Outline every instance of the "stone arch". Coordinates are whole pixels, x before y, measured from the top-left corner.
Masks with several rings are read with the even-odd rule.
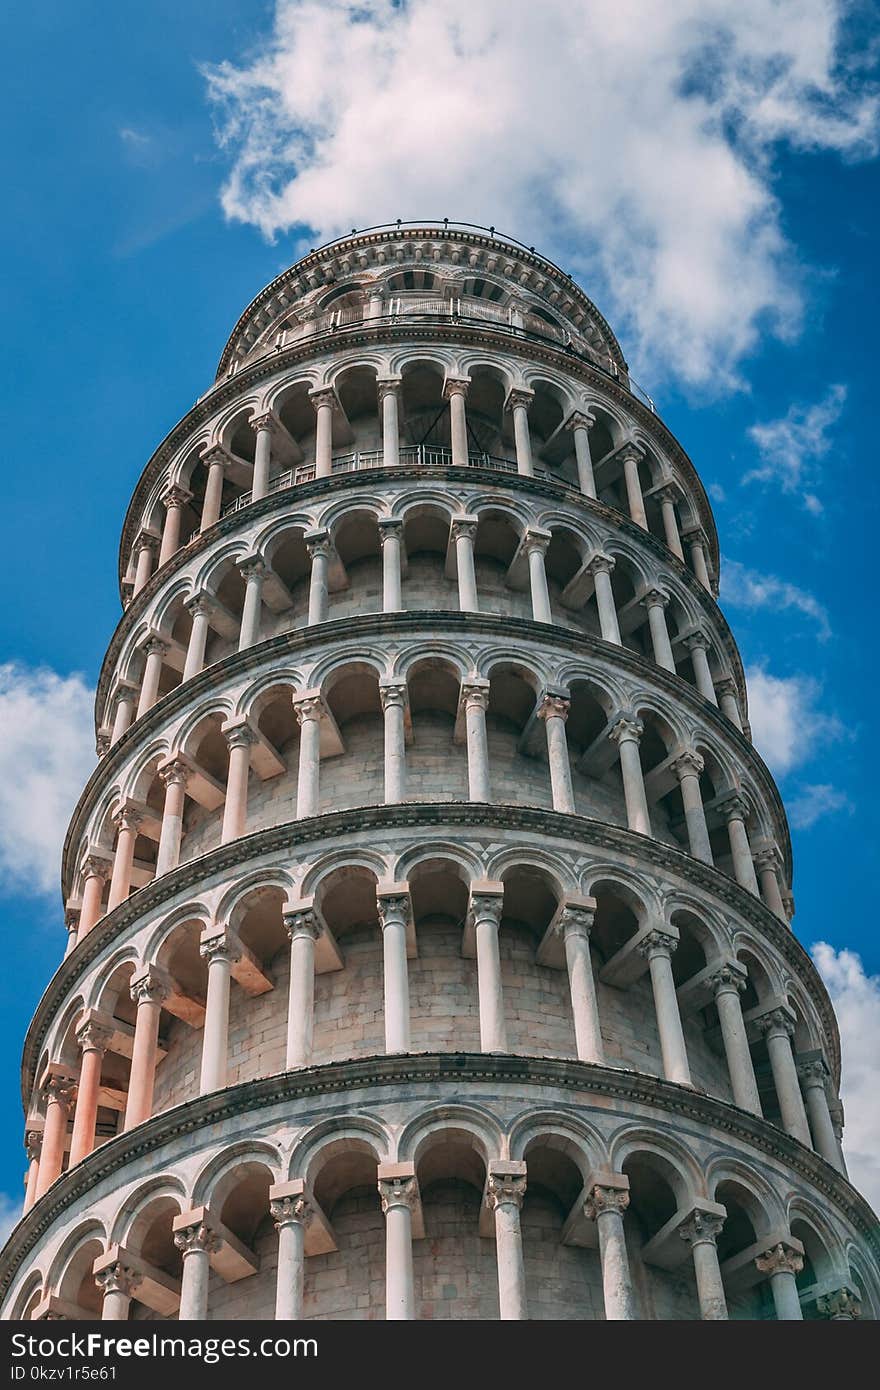
[[[67,1302],[75,1304],[94,1318],[100,1318],[102,1301],[100,1292],[94,1280],[92,1269],[95,1260],[104,1253],[106,1242],[106,1227],[99,1218],[92,1217],[82,1221],[62,1243],[52,1262],[46,1282],[46,1289]]]

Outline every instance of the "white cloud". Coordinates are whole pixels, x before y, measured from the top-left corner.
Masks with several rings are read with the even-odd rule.
[[[725,559],[722,565],[720,597],[723,604],[751,610],[768,608],[774,611],[793,609],[814,620],[817,624],[819,640],[824,641],[832,636],[827,611],[812,594],[780,578],[750,569],[739,562]]]
[[[880,1108],[877,1104],[877,1040],[880,1035],[880,976],[867,976],[859,954],[845,949],[838,951],[824,941],[811,947],[812,957],[827,986],[839,1022],[842,1051],[842,1094],[846,1120],[844,1144],[850,1178],[876,1210],[880,1210]]]
[[[822,712],[816,705],[821,692],[819,685],[808,676],[775,677],[760,666],[752,666],[745,671],[749,698],[749,721],[755,746],[773,772],[781,776],[813,757],[821,744],[841,738],[844,731],[838,719]]]
[[[773,158],[779,145],[852,157],[874,151],[878,107],[861,78],[856,53],[841,38],[850,0],[559,0],[407,0],[277,0],[271,39],[242,67],[227,63],[205,70],[222,143],[232,160],[222,199],[228,217],[257,225],[268,236],[293,230],[301,248],[371,222],[446,215],[499,226],[562,261],[609,310],[655,375],[666,370],[694,383],[730,384],[762,327],[790,334],[801,310],[794,251],[786,243],[773,187]]]
[[[793,404],[783,418],[753,425],[747,433],[758,449],[762,464],[745,475],[743,482],[759,481],[777,484],[785,494],[799,495],[806,509],[813,514],[819,514],[824,507],[814,491],[820,478],[819,463],[829,454],[832,444],[829,432],[839,419],[845,404],[847,393],[845,386],[837,384],[831,386],[821,401],[813,405]]]
[[[22,1198],[17,1201],[4,1192],[0,1192],[0,1249],[4,1245],[14,1227],[21,1218],[22,1210]]]
[[[825,816],[842,812],[853,813],[854,807],[849,797],[844,792],[830,784],[806,784],[799,789],[796,795],[788,799],[787,806],[788,817],[791,824],[795,829],[808,829]]]
[[[77,674],[62,678],[49,669],[33,669],[12,662],[0,666],[0,887],[20,893],[46,894],[57,890],[61,848],[69,817],[95,761],[92,709],[94,694]]]

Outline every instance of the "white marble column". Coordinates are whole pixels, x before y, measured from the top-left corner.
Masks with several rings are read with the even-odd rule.
[[[629,1181],[624,1175],[603,1174],[595,1181],[589,1178],[587,1186],[588,1194],[583,1213],[597,1224],[603,1284],[604,1307],[606,1320],[633,1320],[637,1317],[623,1223],[623,1215],[629,1204]]]
[[[383,612],[397,612],[403,610],[402,593],[402,554],[403,522],[400,518],[386,517],[380,519],[378,524],[382,556],[383,586]]]
[[[128,1320],[131,1300],[142,1282],[142,1275],[121,1260],[105,1267],[95,1274],[95,1281],[102,1294],[102,1308],[101,1319],[107,1321]]]
[[[192,500],[192,495],[188,490],[172,484],[161,498],[166,511],[157,566],[159,568],[166,564],[180,548],[181,538],[183,508]]]
[[[640,757],[639,746],[644,727],[643,722],[632,715],[619,714],[609,733],[609,737],[618,745],[628,827],[632,831],[648,835],[652,834]]]
[[[115,709],[110,742],[112,747],[120,739],[130,726],[134,718],[137,701],[137,692],[132,686],[122,685],[116,691],[113,698]]]
[[[693,857],[711,866],[713,861],[700,784],[700,777],[704,769],[704,759],[692,750],[685,750],[671,764],[671,769],[677,777],[681,792],[690,852]]]
[[[723,1226],[722,1218],[696,1210],[678,1229],[679,1236],[687,1243],[692,1253],[701,1320],[728,1320],[728,1314],[716,1243]]]
[[[572,432],[574,444],[579,487],[582,494],[594,500],[597,496],[589,439],[589,432],[595,424],[595,417],[589,412],[574,412],[565,423],[565,428]]]
[[[759,1017],[755,1021],[758,1029],[765,1037],[783,1127],[787,1133],[807,1147],[812,1147],[812,1141],[792,1050],[792,1039],[795,1029],[795,1023],[781,1007]]]
[[[633,444],[626,444],[619,455],[623,469],[629,512],[632,521],[644,529],[648,529],[638,465],[640,460],[644,457],[644,450]]]
[[[154,566],[154,558],[157,552],[159,544],[158,537],[143,531],[138,538],[135,548],[136,567],[133,588],[133,596],[137,595],[147,584],[153,572]]]
[[[83,888],[79,922],[77,933],[77,942],[81,941],[95,925],[104,913],[103,904],[104,885],[111,878],[113,863],[99,855],[90,853],[83,862],[82,873]]]
[[[158,699],[163,660],[169,648],[167,643],[158,637],[151,637],[142,647],[145,657],[145,662],[136,717],[140,718],[151,709]]]
[[[455,546],[459,601],[459,607],[462,612],[478,612],[478,603],[474,555],[474,543],[477,531],[478,522],[476,517],[468,516],[453,518],[451,525],[451,537]]]
[[[407,698],[407,687],[405,682],[382,681],[379,686],[384,722],[384,799],[386,804],[402,803],[406,798],[406,767],[405,722]]]
[[[222,501],[225,473],[231,461],[230,457],[224,449],[216,445],[202,454],[202,462],[208,470],[208,474],[201,515],[200,530],[203,533],[219,521],[222,509]]]
[[[127,1102],[122,1129],[127,1131],[149,1119],[152,1114],[158,1040],[162,1005],[169,993],[169,980],[154,965],[132,976],[130,987],[130,997],[137,1006]]]
[[[585,906],[563,903],[556,917],[556,928],[563,934],[578,1060],[598,1065],[604,1065],[605,1060],[595,983],[590,950],[590,935],[596,910]]]
[[[745,971],[737,965],[725,963],[709,981],[717,1008],[725,1056],[735,1105],[760,1117],[762,1109],[739,996],[748,984]]]
[[[143,818],[142,814],[132,806],[124,805],[114,815],[113,822],[117,829],[117,839],[113,862],[113,867],[108,895],[107,911],[110,912],[127,898],[131,890],[131,880],[135,854],[135,848],[139,826]]]
[[[182,677],[183,682],[190,680],[204,669],[206,648],[210,624],[210,616],[212,608],[212,599],[206,594],[200,593],[192,596],[184,602],[184,606],[192,618],[192,622]]]
[[[756,896],[760,896],[745,822],[748,812],[744,798],[737,794],[733,794],[725,798],[717,807],[725,819],[729,838],[735,878],[740,885]]]
[[[256,644],[260,639],[260,631],[262,608],[262,589],[266,571],[263,561],[256,555],[239,564],[239,571],[245,583],[245,592],[239,637],[238,651],[242,651]]]
[[[715,689],[721,711],[740,733],[743,729],[742,720],[736,683],[732,677],[722,677],[715,682]]]
[[[538,707],[537,717],[544,722],[552,793],[553,809],[568,814],[575,814],[575,806],[565,725],[570,709],[570,700],[561,696],[545,694]]]
[[[494,1216],[499,1297],[499,1315],[501,1320],[523,1320],[527,1318],[526,1292],[520,1221],[520,1215],[527,1187],[526,1166],[524,1162],[500,1162],[489,1164],[486,1187],[486,1203]]]
[[[222,1088],[226,1085],[228,1057],[228,1028],[231,980],[231,966],[241,958],[241,944],[230,928],[206,928],[200,939],[200,955],[207,961],[208,969],[207,993],[199,1093],[203,1095]]]
[[[331,476],[332,470],[332,416],[338,405],[333,388],[320,388],[308,392],[316,413],[315,458],[315,478],[323,478]]]
[[[827,1086],[830,1074],[822,1057],[804,1057],[798,1061],[797,1068],[802,1087],[814,1149],[832,1166],[841,1172],[840,1154],[832,1122],[827,1092]]]
[[[753,864],[759,879],[761,896],[765,904],[784,924],[789,924],[779,884],[779,873],[781,869],[781,857],[776,847],[771,845],[759,849],[753,856]]]
[[[271,467],[272,443],[278,427],[277,417],[270,411],[266,411],[251,418],[250,425],[255,434],[255,451],[251,495],[251,500],[255,502],[268,495]]]
[[[755,1260],[756,1268],[769,1278],[777,1320],[802,1320],[802,1313],[796,1280],[796,1276],[803,1268],[803,1254],[789,1242],[780,1242]]]
[[[486,714],[488,709],[490,688],[488,679],[472,678],[463,682],[461,688],[461,701],[464,707],[468,765],[469,801],[491,802],[491,795]]]
[[[229,751],[229,759],[221,836],[221,845],[244,836],[247,828],[248,791],[251,751],[256,739],[254,732],[247,723],[239,723],[230,728],[222,727]]]
[[[709,645],[709,638],[703,632],[694,632],[683,639],[683,645],[690,654],[693,666],[697,688],[702,696],[711,703],[717,706],[717,701],[714,683],[712,677],[707,654]]]
[[[450,410],[450,426],[452,462],[454,466],[467,467],[469,454],[465,402],[470,383],[468,379],[456,379],[450,378],[445,381],[443,391],[444,398],[449,400]]]
[[[386,1320],[411,1320],[415,1318],[415,1301],[412,1244],[412,1216],[419,1199],[415,1173],[386,1178],[382,1176],[383,1170],[381,1165],[379,1171],[378,1188],[386,1226]]]
[[[601,555],[595,555],[586,567],[593,577],[601,635],[605,641],[621,645],[621,637],[611,579],[615,563],[612,557]]]
[[[305,1251],[305,1232],[315,1213],[305,1194],[273,1198],[274,1189],[270,1189],[270,1213],[278,1235],[278,1257],[276,1283],[275,1321],[301,1321],[303,1314]]]
[[[309,626],[325,622],[328,616],[329,600],[329,561],[331,545],[329,532],[325,530],[314,530],[306,533],[304,537],[311,564],[308,613],[307,622]]]
[[[399,405],[401,381],[399,377],[377,380],[377,391],[382,420],[383,467],[396,467],[399,463]]]
[[[290,982],[289,986],[286,1061],[287,1070],[310,1065],[312,1056],[314,1025],[315,946],[321,930],[318,914],[310,903],[283,913],[283,919],[290,943]]]
[[[672,486],[666,485],[656,491],[655,495],[660,503],[665,539],[668,548],[684,563],[684,554],[675,509],[676,494]]]
[[[530,390],[513,390],[508,394],[506,405],[512,413],[517,467],[518,474],[525,476],[533,476],[534,471],[528,417],[529,409],[534,398],[534,392]]]
[[[320,732],[323,703],[318,696],[307,696],[294,699],[294,711],[300,727],[300,740],[297,791],[296,819],[318,815],[320,800]]]
[[[678,938],[658,928],[650,932],[639,944],[638,950],[648,961],[665,1077],[669,1081],[689,1087],[692,1083],[671,961],[672,954],[678,945]]]
[[[25,1133],[25,1146],[28,1163],[26,1189],[22,1212],[22,1216],[26,1215],[36,1201],[42,1143],[42,1132],[32,1130]]]
[[[711,593],[711,584],[706,557],[706,539],[702,530],[698,527],[688,531],[683,538],[689,548],[691,560],[691,566],[696,577],[705,589]]]
[[[181,1290],[178,1321],[203,1321],[207,1319],[210,1270],[210,1255],[219,1249],[220,1239],[205,1221],[201,1220],[196,1224],[175,1229],[173,1239],[176,1247],[182,1254]]]
[[[669,636],[665,612],[669,602],[669,595],[656,588],[651,588],[639,600],[647,612],[654,659],[657,665],[673,674],[677,672]]]
[[[386,889],[379,885],[377,889],[377,910],[382,931],[383,949],[385,1049],[387,1054],[402,1053],[410,1051],[410,1009],[407,952],[407,928],[411,915],[411,907],[407,884],[395,884]]]
[[[551,539],[550,532],[535,528],[526,531],[523,541],[523,549],[528,561],[532,614],[534,621],[548,624],[552,622],[552,617],[545,562],[545,555]]]
[[[481,1051],[506,1053],[507,1045],[499,945],[499,932],[503,909],[503,884],[477,881],[471,885],[468,915],[475,937],[478,983]]]

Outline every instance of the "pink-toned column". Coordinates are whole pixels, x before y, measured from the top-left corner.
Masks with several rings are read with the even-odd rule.
[[[290,943],[290,982],[289,987],[286,1062],[287,1070],[309,1065],[312,1056],[314,1017],[315,947],[321,931],[318,916],[310,900],[282,915]]]
[[[88,1018],[76,1029],[76,1036],[82,1055],[69,1157],[69,1169],[78,1163],[94,1150],[103,1058],[112,1035],[112,1029],[95,1018]]]
[[[201,514],[200,531],[203,533],[220,521],[225,473],[232,459],[223,448],[216,446],[207,450],[202,456],[202,461],[208,470],[208,475]]]
[[[228,1057],[228,1028],[231,980],[231,966],[241,958],[241,944],[230,928],[208,928],[202,934],[199,952],[208,965],[208,979],[200,1083],[200,1095],[223,1088],[226,1084]]]
[[[107,911],[110,912],[128,897],[131,889],[131,882],[138,828],[143,818],[142,813],[128,805],[121,807],[112,820],[118,831],[113,863],[113,868],[108,896]]]
[[[165,797],[155,874],[156,878],[176,868],[179,864],[187,783],[190,775],[190,767],[181,757],[171,757],[159,766],[158,774],[165,787]]]
[[[137,693],[134,687],[125,684],[118,687],[113,698],[115,707],[113,723],[110,739],[111,747],[115,744],[129,728],[133,720],[137,701]]]
[[[378,1172],[378,1188],[386,1226],[386,1320],[412,1320],[415,1316],[415,1297],[412,1246],[412,1215],[419,1201],[418,1185],[414,1172],[404,1173],[396,1172],[391,1176],[384,1176],[387,1170],[402,1168],[406,1165],[380,1165]]]
[[[245,583],[245,593],[239,637],[239,651],[245,650],[259,642],[262,606],[262,589],[266,571],[263,561],[256,555],[239,565],[239,571]]]
[[[46,1116],[43,1135],[42,1150],[36,1188],[35,1200],[39,1199],[62,1173],[70,1108],[77,1084],[72,1076],[51,1070],[44,1078],[42,1085],[46,1106]]]
[[[130,988],[131,997],[137,1006],[132,1056],[127,1101],[122,1130],[127,1131],[150,1118],[152,1114],[157,1050],[162,1005],[170,991],[170,984],[166,975],[154,966],[149,966],[132,977]]]
[[[276,1285],[275,1321],[298,1321],[303,1317],[303,1307],[305,1252],[305,1233],[314,1216],[314,1210],[306,1195],[301,1192],[282,1196],[289,1184],[276,1184],[270,1190],[270,1213],[278,1235],[278,1253]]]
[[[25,1135],[25,1146],[28,1163],[26,1187],[22,1216],[28,1212],[36,1199],[39,1176],[40,1159],[42,1144],[42,1132],[30,1130]]]
[[[192,493],[176,485],[172,485],[161,498],[166,512],[157,567],[161,567],[168,562],[179,549],[181,543],[182,515],[183,509],[192,499]]]
[[[151,637],[143,646],[145,661],[141,685],[141,691],[137,709],[137,718],[141,717],[151,709],[158,699],[163,660],[169,649],[165,641],[157,637]]]
[[[154,560],[159,544],[159,538],[147,532],[142,532],[138,538],[135,547],[135,559],[136,565],[133,589],[133,596],[137,595],[147,584],[153,572]]]
[[[109,860],[91,853],[85,860],[83,866],[83,887],[82,900],[77,937],[78,941],[82,940],[95,925],[103,914],[103,897],[105,885],[112,873],[112,866]]]
[[[182,676],[184,682],[190,680],[204,669],[206,649],[210,625],[210,619],[213,603],[209,595],[199,592],[186,600],[184,606],[192,618],[192,622]]]
[[[223,730],[229,750],[229,760],[221,837],[221,845],[242,837],[246,833],[247,819],[248,787],[251,753],[256,737],[249,725],[242,723]]]

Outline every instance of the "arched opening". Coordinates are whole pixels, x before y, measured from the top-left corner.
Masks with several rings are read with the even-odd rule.
[[[426,1238],[413,1241],[413,1261],[417,1318],[424,1320],[450,1320],[493,1319],[499,1316],[494,1242],[480,1238],[480,1225],[486,1166],[480,1145],[471,1132],[451,1126],[430,1134],[419,1148],[415,1164]]]
[[[324,687],[325,702],[342,738],[345,752],[322,767],[321,786],[321,807],[336,810],[359,805],[381,804],[384,800],[384,725],[377,673],[374,668],[363,663],[355,663],[334,671]]]
[[[624,827],[627,821],[617,747],[609,736],[609,722],[613,709],[613,702],[605,691],[586,679],[574,679],[569,684],[570,706],[566,728],[575,804],[577,813]]]
[[[486,718],[490,773],[493,798],[496,802],[531,805],[551,809],[552,801],[543,727],[535,717],[537,682],[532,673],[514,663],[501,663],[491,670],[489,704]]]
[[[457,588],[454,579],[446,573],[446,564],[450,535],[450,514],[440,507],[430,504],[419,504],[409,509],[405,515],[403,531],[403,548],[407,564],[404,591],[405,606],[410,610],[437,611],[457,611],[459,605]]]
[[[409,962],[409,978],[412,1051],[476,1051],[480,1050],[478,990],[475,960],[462,955],[463,934],[468,904],[468,884],[464,870],[457,864],[444,858],[427,858],[410,870],[409,881],[418,957]]]
[[[573,1146],[558,1135],[541,1135],[529,1142],[524,1154],[527,1165],[527,1189],[521,1213],[521,1226],[526,1293],[529,1320],[596,1320],[603,1317],[602,1274],[597,1247],[581,1242],[595,1240],[595,1226],[582,1218],[584,1175],[572,1152]]]
[[[182,1272],[182,1255],[174,1243],[173,1221],[181,1212],[180,1199],[163,1193],[148,1201],[136,1215],[124,1240],[124,1247],[167,1276],[179,1288]],[[139,1301],[136,1288],[129,1310],[129,1320],[174,1320],[177,1312],[161,1313]]]
[[[481,608],[496,615],[531,618],[532,612],[527,581],[522,588],[514,589],[507,584],[508,571],[518,549],[520,536],[511,518],[503,512],[491,507],[480,511],[474,547],[476,585]]]
[[[345,965],[342,973],[317,974],[315,982],[314,1056],[326,1062],[348,1057],[382,1053],[384,1049],[384,1006],[382,937],[376,902],[376,875],[360,865],[345,865],[331,871],[315,889],[315,897],[328,927],[344,954]]]
[[[439,658],[428,657],[417,662],[409,669],[407,682],[411,725],[411,742],[407,752],[408,797],[412,800],[464,801],[468,799],[468,769],[465,743],[455,741],[460,691],[459,675],[453,666]]]
[[[680,1210],[689,1208],[686,1185],[674,1164],[663,1155],[649,1149],[629,1154],[621,1169],[630,1181],[630,1199],[624,1222],[638,1315],[641,1319],[660,1320],[700,1319],[692,1262],[683,1241],[684,1257],[676,1246],[673,1270],[666,1267],[668,1257],[655,1255],[651,1242]]]
[[[383,608],[383,588],[381,547],[377,518],[374,512],[356,509],[344,513],[334,528],[332,535],[334,548],[348,580],[344,592],[337,592],[332,599],[332,614],[334,618],[368,612],[381,612]]]
[[[217,847],[220,841],[229,765],[229,749],[221,728],[223,717],[221,713],[210,713],[200,720],[185,741],[184,751],[192,761],[198,781],[188,781],[183,823],[181,862],[187,862]]]
[[[546,872],[530,864],[518,864],[503,871],[504,905],[499,936],[502,982],[508,1047],[510,1051],[535,1055],[573,1057],[576,1053],[567,973],[537,963],[536,953],[558,905],[558,888]]]
[[[240,1315],[242,1297],[247,1297],[247,1318],[257,1320],[272,1320],[274,1316],[277,1275],[278,1238],[269,1209],[269,1189],[274,1179],[273,1171],[264,1163],[252,1159],[242,1163],[221,1178],[210,1198],[210,1213],[238,1238],[259,1267],[254,1274],[247,1276],[247,1291],[244,1295],[239,1280],[228,1282],[213,1269],[209,1279],[208,1314],[210,1320],[233,1319]]]
[[[721,1269],[729,1318],[733,1320],[773,1319],[775,1315],[768,1282],[760,1277],[754,1266],[753,1260],[749,1260],[744,1272],[737,1257],[752,1251],[768,1224],[753,1193],[735,1178],[725,1178],[716,1185],[713,1201],[724,1206],[727,1214],[716,1242],[719,1262]]]
[[[385,1223],[377,1187],[377,1156],[367,1142],[354,1136],[327,1143],[312,1164],[307,1179],[322,1210],[332,1224],[337,1251],[314,1256],[307,1261],[303,1316],[329,1320],[383,1320],[385,1315]]]

